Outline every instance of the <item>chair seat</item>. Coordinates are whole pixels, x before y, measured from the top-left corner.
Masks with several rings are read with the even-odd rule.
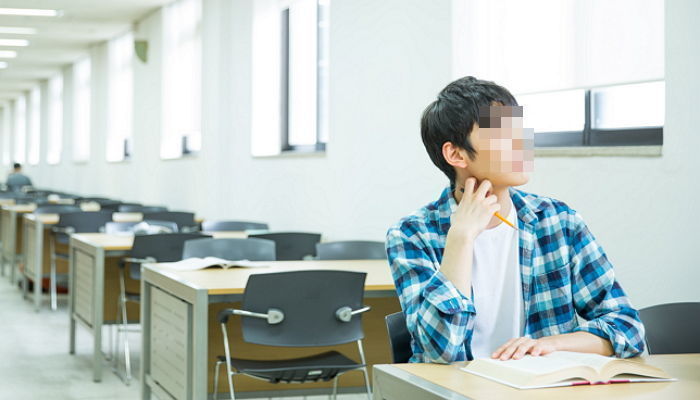
[[[231,365],[237,372],[267,380],[271,383],[301,383],[309,381],[326,381],[334,379],[339,374],[360,368],[364,366],[336,351],[330,351],[315,355],[299,358],[280,360],[256,360],[232,358]],[[225,356],[219,356],[217,360],[226,362]]]

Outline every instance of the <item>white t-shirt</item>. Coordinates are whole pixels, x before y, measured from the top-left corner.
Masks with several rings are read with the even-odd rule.
[[[476,310],[474,330],[471,342],[471,347],[473,358],[488,357],[499,347],[512,338],[522,336],[524,315],[519,256],[519,240],[518,231],[504,223],[500,223],[496,227],[482,231],[475,240],[472,273],[473,302]],[[511,205],[511,209],[507,219],[517,227],[515,206]]]

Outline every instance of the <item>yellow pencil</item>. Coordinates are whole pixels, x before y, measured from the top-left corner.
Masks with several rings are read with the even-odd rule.
[[[513,229],[518,230],[518,228],[514,226],[511,222],[506,219],[501,215],[497,212],[495,212],[494,215],[503,222],[512,227]],[[464,193],[464,188],[459,188],[462,193]]]
[[[512,228],[517,230],[517,227],[516,227],[509,221],[502,216],[497,212],[493,214],[503,222],[512,227]]]

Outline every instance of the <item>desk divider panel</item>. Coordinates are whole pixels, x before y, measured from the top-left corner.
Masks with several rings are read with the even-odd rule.
[[[93,291],[95,286],[94,277],[94,256],[77,249],[74,253],[75,256],[74,265],[76,269],[75,274],[75,282],[73,287],[75,291],[74,296],[75,306],[74,304],[75,313],[86,323],[91,326],[93,325],[94,312],[93,305]]]
[[[191,343],[188,343],[192,321],[191,305],[175,297],[164,291],[154,287],[152,291],[151,302],[151,353],[150,357],[152,378],[160,387],[176,399],[181,400],[188,399],[190,394],[187,394],[189,370],[191,366]]]

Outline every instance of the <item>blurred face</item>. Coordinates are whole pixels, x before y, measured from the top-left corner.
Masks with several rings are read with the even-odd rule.
[[[527,183],[529,179],[529,173],[533,171],[534,163],[534,134],[533,129],[522,128],[522,107],[516,106],[493,105],[479,108],[479,123],[474,125],[471,135],[471,142],[477,153],[475,159],[468,162],[466,169],[470,176],[475,176],[478,180],[489,179],[494,186],[518,186]]]

